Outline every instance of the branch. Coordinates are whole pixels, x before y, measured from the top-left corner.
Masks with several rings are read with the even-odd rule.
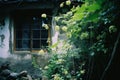
[[[117,39],[114,45],[113,51],[112,52],[111,57],[103,73],[100,80],[104,80],[103,79],[110,66],[114,57],[118,43],[119,43],[120,35],[120,31],[117,37]]]

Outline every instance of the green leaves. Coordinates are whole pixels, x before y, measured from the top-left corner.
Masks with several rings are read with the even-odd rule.
[[[89,37],[89,36],[88,32],[82,32],[80,36],[80,38],[81,40],[86,39],[90,38]]]
[[[94,14],[93,13],[101,9],[102,5],[101,6],[102,2],[102,1],[98,3],[96,0],[96,3],[95,1],[91,4],[88,2],[84,2],[86,3],[81,6],[82,7],[78,6],[74,9],[71,10],[76,13],[74,14],[73,19],[74,20],[80,20],[84,18],[84,17],[88,17],[86,16],[90,13]],[[98,17],[97,12],[94,17],[92,18],[94,18]],[[90,16],[91,16],[91,15],[90,14]],[[90,20],[90,19],[89,18],[89,20]]]
[[[86,12],[84,12],[86,8],[85,4],[81,6],[82,7],[78,6],[74,9],[76,10],[73,9],[73,13],[74,11],[75,13],[72,18],[72,19],[78,21],[76,20],[80,20],[84,17],[85,13]]]
[[[96,2],[94,3],[88,7],[87,8],[88,12],[93,12],[97,10],[101,9],[102,6]]]
[[[74,78],[77,79],[82,79],[81,75],[82,75],[88,70],[83,69],[81,65],[82,62],[86,62],[85,59],[87,55],[87,58],[95,55],[98,53],[108,53],[108,49],[109,51],[111,48],[111,46],[109,47],[107,43],[110,43],[109,45],[111,45],[111,43],[109,42],[109,38],[111,37],[110,33],[114,33],[117,31],[117,27],[113,25],[110,24],[111,20],[113,20],[110,13],[109,13],[110,15],[109,16],[103,15],[101,14],[106,13],[105,9],[106,10],[110,8],[105,6],[107,6],[106,4],[104,7],[103,3],[106,1],[104,0],[83,0],[86,2],[80,6],[74,7],[70,11],[65,14],[61,14],[57,17],[55,18],[56,22],[56,25],[60,25],[55,27],[57,32],[58,31],[62,30],[65,34],[67,34],[68,43],[74,45],[74,48],[70,48],[63,43],[65,45],[61,47],[65,49],[65,51],[60,51],[62,52],[61,54],[57,54],[52,57],[49,62],[49,64],[47,68],[47,75],[49,75],[50,79],[54,79],[53,78],[51,75],[54,75],[54,78],[58,77],[65,80],[68,80],[73,78],[73,74],[71,73],[74,73]],[[56,43],[51,47],[54,48],[56,47],[60,44]],[[63,3],[62,2],[61,7],[63,7]],[[59,50],[59,48],[56,49]],[[81,63],[79,62],[82,61]],[[78,66],[80,67],[75,67]],[[110,16],[110,20],[109,18]],[[62,48],[61,50],[63,50]],[[77,49],[79,50],[76,50]]]
[[[112,33],[117,31],[117,28],[113,25],[112,24],[109,28],[109,32]]]

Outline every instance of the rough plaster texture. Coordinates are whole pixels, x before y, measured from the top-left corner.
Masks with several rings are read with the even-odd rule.
[[[9,36],[10,38],[9,31],[9,17],[5,17],[4,20],[5,25],[1,25],[4,27],[1,29],[0,30],[0,35],[3,35],[4,36],[3,40],[1,36],[0,39],[1,37],[0,41],[0,45],[1,43],[0,48],[0,57],[7,58],[5,57],[9,57],[10,53],[9,52]]]
[[[0,35],[5,35],[4,36],[4,38],[3,40],[1,36],[0,37],[0,66],[3,63],[9,62],[10,64],[11,69],[16,72],[21,72],[19,71],[27,70],[30,75],[32,75],[33,78],[41,78],[41,74],[42,76],[40,69],[33,67],[35,66],[34,64],[39,64],[37,65],[41,68],[45,68],[43,67],[48,63],[48,59],[51,57],[47,54],[43,55],[39,55],[32,53],[34,54],[26,53],[28,54],[22,53],[17,53],[19,54],[12,53],[10,52],[15,52],[11,49],[13,49],[14,43],[14,38],[13,40],[14,35],[13,24],[11,26],[11,20],[9,16],[6,16],[4,19],[5,25],[2,25],[3,28],[1,29],[0,27]],[[52,36],[52,40],[53,44],[57,42],[59,33],[58,32],[54,32]],[[34,60],[35,62],[33,63],[33,58],[34,56]],[[52,24],[53,27],[56,24]],[[1,24],[0,26],[1,28]],[[11,40],[11,44],[10,42]]]

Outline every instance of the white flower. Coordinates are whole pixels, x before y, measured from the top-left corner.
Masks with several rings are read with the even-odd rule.
[[[48,69],[50,67],[46,66],[45,65],[44,69]]]
[[[70,2],[72,1],[68,0],[66,1],[66,5],[70,5],[72,3]]]
[[[64,27],[63,25],[62,30],[66,32],[67,31],[67,27],[65,25]]]
[[[55,27],[56,32],[57,31],[61,30],[60,29],[60,28],[57,24]]]
[[[49,28],[49,26],[47,24],[43,24],[43,26],[47,31]]]
[[[60,5],[60,7],[63,7],[64,6],[64,2],[63,1]]]
[[[46,18],[48,16],[44,13],[42,14],[41,15],[42,18]]]
[[[110,33],[118,31],[117,30],[117,28],[113,25],[112,24],[109,28],[109,31]]]
[[[85,70],[81,70],[80,73],[83,74],[85,73]]]
[[[39,53],[39,54],[44,55],[45,54],[44,50],[40,50]]]

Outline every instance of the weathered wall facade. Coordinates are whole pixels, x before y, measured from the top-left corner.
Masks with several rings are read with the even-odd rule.
[[[10,36],[10,32],[9,28],[10,20],[9,15],[8,17],[7,15],[3,17],[3,24],[0,25],[0,29],[1,27],[0,32],[0,57],[3,57],[4,58],[9,56],[10,55],[9,48],[9,42]],[[1,16],[2,16],[2,15],[1,14]]]
[[[10,18],[12,17],[8,15],[4,15],[4,25],[0,25],[0,57],[6,58],[11,56],[12,55],[17,55],[13,53],[15,53],[14,48],[14,43],[15,45],[14,38],[14,24],[12,23],[14,23],[12,18]],[[51,45],[57,42],[58,38],[59,32],[54,30],[55,24],[56,26],[54,19],[52,19],[51,24],[52,22],[51,36]],[[19,52],[18,50],[18,53],[23,53],[21,51]],[[53,16],[52,18],[54,18]]]
[[[43,68],[47,63],[49,56],[46,52],[44,56],[42,55],[40,55],[36,53],[34,53],[36,54],[32,53],[19,52],[19,50],[17,54],[15,50],[14,52],[14,33],[15,35],[14,30],[14,23],[12,15],[11,17],[11,12],[14,11],[12,7],[10,7],[10,10],[8,6],[5,10],[4,7],[0,9],[0,65],[5,62],[9,62],[14,69],[12,70],[19,72],[23,70],[27,70],[29,74],[33,75],[35,78],[35,76],[39,77],[41,76],[40,73],[39,69],[34,68],[34,64],[33,61],[37,61],[35,62],[39,63],[39,67],[42,67]],[[56,7],[54,8],[52,7],[54,7],[53,4],[49,3],[46,4],[48,4],[47,7],[48,8],[53,8],[53,11],[52,12],[53,14],[51,24],[52,25],[51,32],[51,44],[52,44],[56,43],[58,38],[59,32],[54,31],[55,22],[53,18],[56,13],[55,12],[57,11]],[[34,9],[39,9],[43,8],[42,9],[46,8],[46,5],[42,5],[36,6],[36,2],[34,6],[33,4],[31,8],[31,6],[27,4],[29,6],[25,7],[27,6],[18,7],[18,9],[27,9],[25,10],[33,8]],[[16,6],[13,6],[15,10],[18,10],[14,7]]]
[[[55,22],[53,18],[57,11],[57,9],[56,5],[59,4],[48,2],[50,1],[45,2],[41,0],[42,3],[39,2],[38,4],[36,0],[36,2],[34,2],[34,4],[29,3],[25,3],[21,4],[19,2],[19,6],[17,2],[17,4],[2,4],[3,5],[0,10],[0,57],[6,58],[11,56],[12,55],[17,55],[13,53],[15,53],[14,47],[15,43],[14,36],[15,36],[14,27],[14,22],[12,14],[14,12],[15,14],[17,10],[29,10],[33,9],[31,10],[35,9],[39,10],[44,9],[48,9],[46,8],[53,10],[51,11],[52,13],[51,18],[52,16],[51,27],[52,25],[50,34],[51,36],[50,35],[51,39],[51,44],[53,44],[57,42],[58,36],[59,33],[54,31]],[[22,52],[17,52],[20,53]],[[17,5],[17,8],[16,6]],[[6,7],[7,6],[9,7]]]

